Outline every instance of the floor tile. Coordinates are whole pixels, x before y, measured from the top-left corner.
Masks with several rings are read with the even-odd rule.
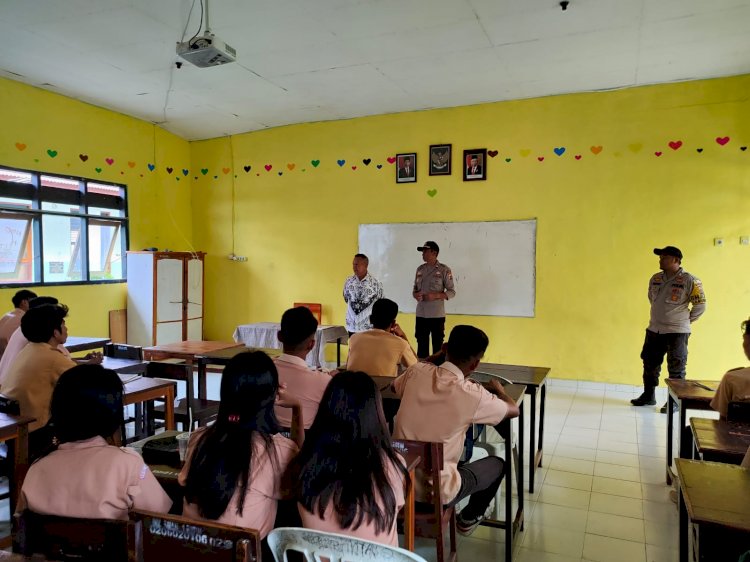
[[[571,557],[563,555],[528,549],[522,546],[518,551],[517,557],[513,558],[519,562],[580,562],[580,557],[578,556]]]
[[[643,518],[643,511],[642,500],[618,496],[596,492],[592,492],[589,507],[589,511],[599,512],[638,518]]]
[[[586,533],[632,541],[643,543],[645,542],[644,520],[617,515],[601,513],[590,512],[589,515],[586,528]]]
[[[642,499],[654,502],[671,503],[669,493],[672,488],[664,483],[657,484],[641,483],[642,495]]]
[[[571,530],[572,531],[585,531],[589,513],[587,509],[577,509],[553,504],[539,503],[534,510],[532,516],[528,519],[528,523],[535,526],[540,525],[543,527],[552,527]]]
[[[608,451],[598,450],[596,457],[597,462],[638,468],[640,464],[638,455]]]
[[[647,562],[678,562],[679,558],[679,551],[676,549],[672,549],[646,544]]]
[[[594,468],[594,475],[597,476],[616,479],[632,481],[636,482],[640,481],[640,472],[637,467],[623,466],[606,463],[596,462]]]
[[[678,514],[677,504],[670,501],[669,503],[648,501],[644,499],[643,504],[643,518],[649,521],[654,521],[659,523],[668,524],[673,521]]]
[[[581,447],[562,445],[559,442],[554,452],[555,456],[569,458],[593,461],[596,459],[597,449],[592,449]]]
[[[592,484],[592,491],[602,493],[618,496],[640,499],[642,498],[642,489],[640,483],[626,480],[617,479],[594,476]]]
[[[567,488],[571,488],[581,490],[591,491],[592,487],[592,482],[593,476],[586,474],[582,474],[557,470],[551,468],[547,473],[545,479],[545,484]]]
[[[600,450],[624,453],[629,454],[638,454],[638,444],[629,442],[615,441],[609,439],[605,437],[606,438],[600,438],[597,442],[596,447]]]
[[[554,456],[548,466],[550,469],[581,474],[592,475],[594,470],[594,462],[586,460],[574,459]]]
[[[555,486],[548,484],[544,484],[537,500],[540,503],[548,503],[576,508],[587,509],[590,501],[591,493],[587,491],[573,489]]]
[[[675,521],[669,524],[659,523],[652,521],[644,521],[646,544],[677,550],[679,546],[679,523]]]
[[[618,539],[600,536],[586,533],[585,538],[583,557],[586,561],[599,562],[645,562],[646,559],[645,544]]]
[[[523,542],[521,546],[528,549],[564,555],[573,557],[582,555],[584,540],[584,533],[581,531],[574,531],[552,527],[548,527],[530,524],[525,534]]]

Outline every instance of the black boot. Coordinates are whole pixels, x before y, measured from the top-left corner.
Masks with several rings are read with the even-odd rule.
[[[656,405],[655,394],[655,390],[653,386],[645,386],[644,391],[639,397],[631,400],[631,404],[635,406]]]

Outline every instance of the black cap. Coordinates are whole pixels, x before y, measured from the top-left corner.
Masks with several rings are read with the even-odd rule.
[[[434,251],[439,253],[439,247],[437,243],[433,241],[426,241],[423,246],[421,246],[417,247],[417,251],[421,252],[425,250],[434,250]]]
[[[654,254],[660,256],[664,255],[671,256],[675,257],[681,260],[683,256],[682,252],[677,248],[673,246],[667,246],[663,248],[655,248],[653,251]]]

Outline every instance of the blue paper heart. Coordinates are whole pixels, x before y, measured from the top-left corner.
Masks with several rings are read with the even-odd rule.
[[[338,165],[341,167],[343,167],[346,161],[344,160],[337,160]]]
[[[561,156],[565,153],[566,149],[565,147],[557,147],[559,148],[554,148],[554,152],[557,156]]]
[[[155,165],[149,163],[147,166],[149,170],[150,171],[154,171],[155,167]]]
[[[187,176],[189,174],[189,170],[187,169],[182,169],[182,172],[184,176]]]

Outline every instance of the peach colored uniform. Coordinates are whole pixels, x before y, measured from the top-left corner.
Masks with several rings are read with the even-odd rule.
[[[280,482],[288,464],[299,451],[297,444],[277,433],[273,436],[270,452],[276,454],[277,464],[273,464],[269,456],[264,451],[260,437],[253,437],[254,450],[251,462],[250,483],[246,491],[242,516],[237,513],[239,489],[237,488],[225,511],[215,522],[219,523],[257,530],[263,539],[273,528],[277,511],[277,500],[283,499],[280,487]],[[196,443],[206,428],[195,431],[190,439],[185,463],[179,475],[178,482],[184,486],[186,482],[192,456]],[[198,506],[190,503],[185,499],[183,509],[183,515],[198,520],[205,520],[199,513]]]
[[[383,533],[377,533],[374,522],[367,522],[366,518],[357,529],[346,529],[341,527],[334,513],[333,502],[329,502],[322,519],[318,514],[313,514],[300,504],[298,506],[303,526],[310,529],[327,532],[339,533],[366,540],[378,542],[389,545],[398,546],[398,539],[396,525],[396,516],[405,503],[405,479],[404,472],[389,462],[387,468],[387,475],[389,484],[394,493],[396,504],[394,515],[394,523],[390,530]],[[405,461],[401,458],[402,465],[406,466]],[[383,503],[379,502],[381,509]]]
[[[407,369],[418,361],[413,349],[407,341],[391,333],[381,329],[372,329],[367,331],[354,334],[350,339],[347,363],[347,370],[364,372],[372,376],[397,376],[399,365]]]
[[[304,429],[309,429],[312,424],[317,413],[320,401],[332,377],[328,371],[317,371],[309,368],[304,359],[291,355],[283,354],[274,360],[279,376],[279,383],[287,384],[287,392],[290,397],[300,400],[303,419]],[[276,406],[275,410],[276,416],[282,427],[291,428],[292,409]]]
[[[741,464],[742,467],[745,468],[750,469],[750,446]]]
[[[14,359],[29,342],[23,334],[19,327],[10,337],[5,351],[0,359],[0,387],[3,383],[6,375]],[[64,344],[59,344],[58,348],[66,357],[71,358],[70,352],[65,348]]]
[[[713,409],[719,412],[722,417],[726,417],[729,403],[733,401],[750,401],[750,367],[746,368],[740,368],[728,371],[723,377],[710,404]]]
[[[21,319],[25,312],[24,310],[18,308],[5,314],[0,320],[0,356],[2,356],[11,336],[20,325]]]
[[[443,443],[444,467],[441,473],[441,496],[446,503],[453,499],[460,489],[461,481],[457,468],[457,464],[463,450],[465,435],[469,426],[474,423],[495,425],[505,418],[508,410],[506,403],[489,392],[481,385],[465,378],[460,369],[449,361],[439,367],[429,363],[417,363],[394,381],[394,388],[401,401],[394,425],[394,438]],[[415,491],[420,492],[420,486]]]
[[[49,418],[49,410],[53,389],[61,374],[76,365],[74,361],[67,357],[56,348],[47,343],[29,343],[19,353],[11,365],[2,386],[2,393],[8,397],[19,401],[21,414],[34,417],[36,421],[29,424],[29,430],[33,431],[46,425]]]
[[[30,467],[21,490],[17,512],[27,508],[38,513],[83,518],[128,519],[128,511],[134,508],[164,513],[168,512],[173,503],[137,452],[108,445],[104,438],[98,436],[87,440],[60,444],[58,449],[41,458]]]

